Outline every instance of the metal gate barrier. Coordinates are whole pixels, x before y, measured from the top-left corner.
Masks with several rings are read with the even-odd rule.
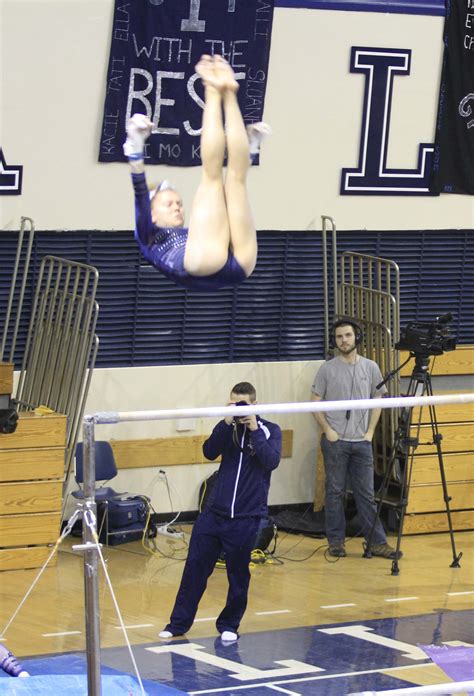
[[[344,252],[340,258],[341,282],[338,286],[338,311],[340,315],[354,317],[363,330],[364,337],[360,353],[377,362],[384,377],[398,366],[398,352],[394,347],[399,338],[400,326],[399,312],[400,296],[399,268],[395,262],[383,258],[352,252]],[[374,436],[374,451],[376,468],[380,474],[386,471],[390,457],[398,421],[398,413],[394,410],[388,411],[384,410]],[[389,396],[398,396],[400,391],[398,374],[386,384]]]
[[[67,416],[65,471],[65,483],[68,478],[99,344],[95,331],[99,308],[95,298],[98,282],[98,270],[92,266],[52,256],[45,256],[41,262],[32,306],[31,315],[16,396],[18,411],[25,411],[44,406]],[[10,354],[13,358],[22,305],[22,301],[17,309],[14,337]],[[16,283],[20,256],[18,251],[13,278],[11,297]],[[22,298],[28,270],[27,266],[23,269]],[[22,237],[20,233],[19,250],[22,243]],[[6,342],[6,331],[1,345]],[[28,253],[28,264],[31,251],[29,246]],[[11,301],[7,312],[11,312]]]
[[[15,351],[24,299],[25,292],[35,232],[35,228],[34,221],[28,217],[21,217],[21,224],[18,238],[16,254],[8,299],[5,319],[0,347],[0,361],[4,360],[8,336],[14,305],[16,300],[14,329],[10,343],[9,362],[13,362],[13,358]],[[22,254],[24,245],[25,231],[28,231],[28,240],[26,244],[26,251],[22,267]],[[17,293],[17,286],[19,279],[19,273],[22,273],[19,291]]]
[[[323,280],[325,311],[325,344],[326,354],[330,354],[329,345],[329,333],[332,322],[342,317],[351,318],[361,326],[364,336],[360,349],[361,354],[377,362],[384,376],[398,367],[398,353],[394,346],[399,339],[400,329],[400,277],[398,265],[394,261],[380,257],[348,251],[343,253],[338,263],[337,252],[337,232],[334,220],[328,216],[322,216],[323,270]],[[374,452],[376,460],[376,468],[379,473],[384,473],[388,464],[397,426],[397,412],[383,410],[379,426],[374,437]],[[387,383],[388,396],[399,396],[399,373]],[[331,248],[329,249],[327,237],[328,225],[331,229]],[[332,300],[333,310],[331,317],[329,309]],[[332,275],[332,294],[330,285]],[[327,262],[330,256],[332,263]]]

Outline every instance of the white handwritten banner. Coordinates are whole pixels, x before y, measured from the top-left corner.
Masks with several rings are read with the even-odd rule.
[[[445,22],[444,41],[445,46],[440,90],[433,169],[430,190],[434,193],[454,193],[474,195],[474,0],[448,0],[446,6],[447,13]]]
[[[262,121],[272,29],[274,0],[134,0],[130,2],[115,0],[111,48],[107,78],[103,121],[100,139],[99,162],[127,161],[122,152],[127,119],[134,113],[145,113],[157,126],[146,144],[145,159],[147,164],[167,164],[177,166],[194,166],[200,164],[199,139],[201,128],[203,103],[203,87],[194,67],[202,54],[221,54],[231,63],[240,85],[238,96],[244,122],[249,123]]]

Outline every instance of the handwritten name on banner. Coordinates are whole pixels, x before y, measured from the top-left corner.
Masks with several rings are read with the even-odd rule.
[[[129,2],[115,0],[111,47],[107,78],[103,121],[100,139],[99,162],[127,161],[122,152],[127,119],[136,112],[146,114],[156,125],[146,145],[145,158],[146,164],[167,164],[175,166],[194,166],[201,164],[199,138],[201,131],[203,100],[203,87],[194,67],[203,54],[221,54],[229,61],[240,84],[238,98],[244,121],[248,124],[262,120],[267,77],[274,4],[274,0],[134,0]]]
[[[447,5],[444,35],[444,56],[440,90],[434,159],[430,189],[433,193],[457,193],[474,195],[474,12],[474,0],[451,0]]]

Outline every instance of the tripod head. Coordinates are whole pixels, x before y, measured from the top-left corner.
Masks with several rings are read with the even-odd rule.
[[[430,355],[419,353],[410,353],[410,359],[414,357],[415,359],[415,364],[412,371],[412,379],[422,382],[426,381],[429,376]]]
[[[413,358],[415,358],[415,364],[412,371],[411,382],[427,382],[430,378],[429,372],[430,354],[410,352],[408,358],[398,367],[388,373],[380,383],[376,385],[376,389],[378,390],[389,381]]]

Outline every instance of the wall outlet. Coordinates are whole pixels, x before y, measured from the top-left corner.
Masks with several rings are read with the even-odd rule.
[[[196,419],[192,418],[186,419],[188,418],[184,418],[176,420],[176,431],[181,432],[187,431],[191,431],[196,429]]]

